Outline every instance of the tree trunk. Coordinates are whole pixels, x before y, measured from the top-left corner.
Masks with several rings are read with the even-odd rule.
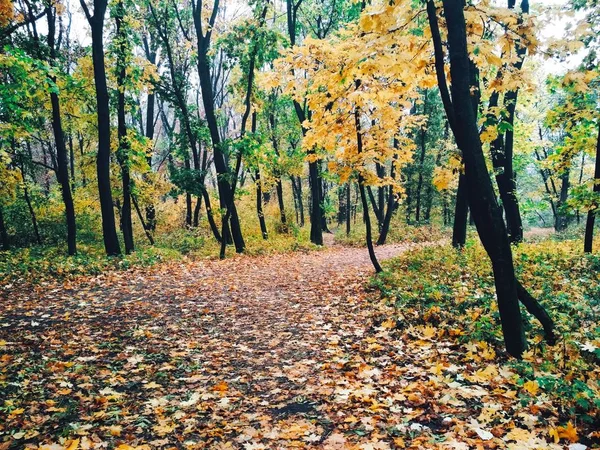
[[[351,186],[350,181],[348,181],[345,188],[346,204],[346,215],[345,219],[346,229],[346,235],[349,235],[351,230],[351,216],[352,212],[351,197]]]
[[[419,157],[418,177],[416,191],[416,195],[415,220],[418,224],[421,219],[421,193],[423,181],[423,176],[424,164],[426,153],[426,126],[422,125],[420,132],[420,143],[421,151]],[[426,115],[427,111],[427,97],[428,91],[425,89],[424,96],[423,111],[423,115]]]
[[[443,0],[445,14],[448,30],[448,42],[450,54],[450,71],[452,82],[453,117],[449,117],[457,143],[462,152],[465,165],[465,174],[469,195],[469,205],[473,214],[479,235],[492,263],[499,309],[506,348],[511,355],[520,358],[526,347],[526,343],[517,292],[517,284],[514,271],[511,248],[501,210],[497,202],[484,156],[471,100],[469,68],[470,64],[467,50],[466,29],[462,0]]]
[[[154,240],[150,232],[149,233],[149,228],[145,222],[141,211],[138,203],[135,197],[135,196],[132,195],[132,201],[136,210],[139,219],[141,223],[144,230],[145,234],[151,245],[154,245]]]
[[[61,190],[62,197],[65,208],[65,215],[67,227],[67,235],[68,255],[76,255],[76,228],[75,213],[69,177],[68,155],[63,131],[58,94],[52,90],[50,94],[52,113],[52,127],[55,140],[57,157],[57,169],[56,174]],[[55,28],[56,12],[54,8],[47,6],[46,13],[48,24],[48,34],[47,38],[50,51],[50,64],[54,66],[56,55]],[[74,171],[74,161],[72,143],[71,141],[71,170]],[[56,77],[50,76],[51,83],[56,83]]]
[[[4,217],[3,209],[3,205],[1,203],[0,206],[0,238],[2,241],[2,248],[5,252],[10,250],[10,242],[5,222]]]
[[[145,137],[150,140],[154,140],[155,124],[154,120],[155,114],[156,97],[154,91],[150,91],[147,96],[146,124]],[[154,204],[150,203],[145,207],[146,219],[146,230],[151,231],[156,231],[156,210]],[[147,57],[148,61],[152,64],[156,64],[156,51],[151,51],[148,46]],[[147,162],[149,167],[149,171],[152,172],[152,153],[147,158]]]
[[[103,237],[106,255],[119,255],[121,251],[117,235],[110,179],[110,121],[109,98],[106,76],[103,41],[104,17],[108,0],[94,0],[94,16],[89,19],[92,33],[92,56],[96,94],[98,129],[98,149],[96,162],[98,186],[101,209]],[[84,0],[81,1],[84,6]]]
[[[193,227],[196,228],[199,226],[200,213],[202,204],[202,196],[198,196],[197,199],[196,204],[194,208],[193,219]]]
[[[453,247],[458,248],[464,247],[466,241],[468,218],[468,210],[469,212],[468,201],[467,184],[465,175],[462,172],[459,176],[459,181],[456,199],[454,219],[452,243]]]
[[[587,216],[584,243],[584,252],[591,253],[593,248],[593,241],[595,218],[598,207],[597,206],[589,209]],[[597,196],[600,192],[600,126],[597,140],[595,162],[593,191]]]
[[[276,190],[278,198],[278,204],[280,212],[280,219],[282,224],[285,228],[287,221],[284,204],[283,193],[283,189],[280,170],[278,168],[275,174],[277,178],[276,183]],[[272,145],[278,160],[280,156],[277,137],[276,134],[276,128],[275,115],[271,113],[269,116],[269,122],[271,129],[271,135]]]
[[[323,245],[322,215],[321,206],[320,193],[321,189],[320,188],[321,180],[319,175],[317,162],[309,162],[309,175],[311,191],[311,223],[310,238],[311,242],[317,245]]]
[[[561,181],[561,186],[559,198],[557,204],[557,213],[555,223],[555,230],[558,232],[566,230],[569,220],[567,211],[565,210],[570,186],[570,169],[566,167],[560,177]]]
[[[121,210],[121,220],[125,249],[125,253],[129,254],[134,251],[134,244],[132,218],[131,197],[131,180],[129,162],[129,151],[130,147],[127,136],[127,131],[125,107],[125,92],[127,49],[127,34],[123,27],[123,21],[125,13],[123,2],[119,1],[116,6],[115,19],[118,44],[117,49],[117,85],[118,93],[117,124],[118,144],[117,157],[121,170],[123,198],[123,204]]]
[[[212,232],[216,240],[220,243],[222,238],[218,227],[214,219],[214,215],[212,213],[212,209],[211,204],[210,197],[207,190],[203,188],[202,193],[207,213],[207,218]]]
[[[185,223],[188,228],[191,228],[192,226],[193,213],[192,212],[192,197],[190,193],[186,191],[186,218]]]
[[[221,144],[221,139],[215,109],[212,82],[212,77],[210,69],[209,49],[212,30],[219,6],[219,0],[215,0],[213,7],[213,11],[211,15],[206,33],[203,32],[202,11],[194,8],[194,21],[198,43],[198,50],[197,63],[205,115],[213,147],[214,162],[217,173],[219,196],[221,208],[229,212],[229,218],[230,224],[223,223],[222,242],[225,242],[225,237],[231,232],[233,240],[235,244],[236,252],[240,253],[244,251],[245,245],[234,200],[234,194],[229,179],[232,173],[226,163]],[[196,6],[202,6],[201,2]]]
[[[261,183],[260,170],[256,168],[255,172],[256,186],[256,203],[257,213],[259,221],[261,232],[263,239],[268,239],[268,234],[266,226],[262,204],[262,188]]]
[[[372,239],[372,234],[370,216],[368,202],[365,190],[365,180],[359,171],[358,180],[359,188],[363,212],[364,221],[366,230],[366,242],[370,259],[377,273],[383,272],[375,254]],[[355,119],[355,124],[357,144],[357,151],[360,155],[362,151],[362,135],[361,131],[359,110],[355,109],[354,115]]]
[[[393,188],[390,184],[389,188],[389,192],[387,200],[387,207],[380,232],[377,242],[377,245],[384,245],[386,241],[389,232],[391,221],[392,216],[398,205],[398,199],[394,195]],[[396,157],[395,157],[391,164],[390,175],[392,179],[395,179],[395,165]]]

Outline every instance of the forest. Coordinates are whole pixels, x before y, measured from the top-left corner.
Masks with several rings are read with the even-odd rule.
[[[0,0],[0,450],[169,449],[570,449],[600,448],[600,245],[596,236],[600,206],[600,6],[596,0],[467,0]]]

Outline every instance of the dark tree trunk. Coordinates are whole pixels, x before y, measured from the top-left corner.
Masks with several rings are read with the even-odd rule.
[[[322,199],[320,193],[321,178],[318,167],[318,161],[311,161],[309,164],[309,175],[311,194],[311,206],[310,210],[311,218],[311,229],[310,236],[311,242],[317,245],[323,245],[323,214],[320,212]],[[295,2],[292,0],[286,0],[286,11],[288,32],[291,46],[295,46],[296,34],[297,14],[301,1]],[[305,111],[302,105],[297,101],[293,99],[294,108],[302,129],[304,135],[307,130],[302,125],[307,119]],[[314,154],[314,150],[309,150],[308,155]]]
[[[218,227],[214,219],[212,212],[210,197],[207,190],[203,188],[202,192],[207,212],[207,218],[212,232],[216,240],[220,243],[222,238]]]
[[[192,195],[188,192],[186,192],[186,218],[185,223],[188,228],[192,227],[193,214],[192,209]]]
[[[282,183],[281,174],[279,170],[277,170],[275,175],[277,176],[276,185],[276,189],[278,200],[278,204],[280,212],[280,218],[282,225],[286,226],[287,221],[284,204],[283,193],[283,188]],[[278,142],[276,134],[276,128],[275,115],[271,113],[269,116],[269,122],[271,129],[271,135],[272,145],[275,153],[278,158],[280,157]]]
[[[135,196],[132,195],[132,201],[139,219],[145,232],[145,234],[151,245],[154,245],[154,240],[150,232],[149,233],[149,228],[147,224],[146,224],[138,203],[135,197]]]
[[[294,208],[296,223],[299,224],[300,220],[299,215],[299,211],[297,190],[295,184],[294,176],[293,175],[289,178],[291,179],[292,187],[293,200],[294,204]]]
[[[222,233],[223,238],[222,243],[226,242],[225,237],[231,232],[233,240],[235,244],[236,252],[240,253],[244,251],[245,245],[234,200],[234,193],[230,183],[231,171],[226,163],[221,144],[221,139],[215,110],[213,89],[210,68],[209,50],[212,31],[219,7],[219,0],[216,0],[213,5],[213,10],[211,14],[206,32],[203,32],[202,11],[197,9],[202,3],[194,4],[193,15],[198,44],[198,50],[197,65],[203,104],[207,123],[213,147],[214,162],[217,173],[219,196],[222,209],[227,211],[224,215],[229,215],[228,219],[230,223],[224,223]]]
[[[103,41],[104,19],[108,0],[94,0],[94,15],[90,16],[85,0],[80,0],[82,6],[90,23],[92,35],[92,56],[96,95],[98,127],[98,149],[96,162],[98,186],[101,210],[104,246],[107,255],[119,255],[121,251],[117,235],[110,179],[110,121],[109,98],[106,76]]]
[[[568,198],[568,194],[570,186],[570,169],[566,167],[560,177],[561,181],[561,186],[559,198],[557,204],[557,214],[555,222],[555,230],[558,232],[566,230],[569,221],[568,212],[564,209],[566,209],[566,203]]]
[[[462,172],[459,176],[459,181],[456,199],[454,219],[452,243],[453,247],[458,248],[464,247],[466,241],[468,218],[468,196],[467,189],[468,189],[465,175]]]
[[[286,226],[287,222],[287,221],[284,204],[283,193],[283,188],[281,178],[278,178],[276,182],[276,190],[278,199],[278,203],[280,212],[280,218],[282,225]]]
[[[452,82],[452,106],[453,116],[449,118],[458,145],[462,152],[465,165],[465,175],[469,193],[469,205],[474,216],[477,229],[482,242],[492,262],[498,303],[506,349],[513,356],[520,357],[526,348],[526,343],[517,292],[517,283],[514,272],[511,248],[501,210],[497,202],[484,156],[471,100],[471,89],[469,72],[470,64],[467,50],[466,29],[462,0],[443,0],[444,9],[448,30],[448,42],[450,54],[450,70]],[[436,51],[436,59],[440,58]]]
[[[259,221],[261,232],[263,239],[268,239],[268,234],[265,221],[262,203],[262,188],[261,183],[260,170],[256,168],[255,172],[256,186],[256,203],[257,213]]]
[[[123,204],[121,210],[121,220],[125,249],[125,253],[129,254],[134,251],[134,244],[132,218],[131,197],[131,180],[129,162],[129,152],[130,148],[127,136],[127,131],[125,107],[125,87],[127,51],[127,34],[123,28],[123,20],[125,12],[123,2],[119,1],[116,6],[117,11],[115,17],[116,29],[116,33],[118,41],[117,76],[118,99],[117,118],[118,146],[117,157],[121,170],[123,198]]]
[[[386,241],[390,228],[391,220],[392,216],[398,205],[398,199],[393,192],[393,188],[390,184],[389,188],[389,192],[387,200],[387,207],[380,232],[377,242],[377,245],[384,245]],[[396,158],[394,158],[391,165],[390,174],[391,178],[395,180],[395,162]]]
[[[295,197],[298,205],[299,221],[299,227],[303,227],[305,222],[304,211],[303,197],[302,188],[302,176],[294,177],[292,174],[291,179],[293,188],[295,191],[296,195]]]
[[[421,127],[420,134],[420,150],[418,172],[418,177],[416,191],[416,195],[415,220],[418,224],[421,220],[421,194],[423,179],[424,164],[426,153],[426,127],[425,125]],[[423,111],[423,115],[427,115],[427,97],[428,91],[425,89],[424,96]]]
[[[3,209],[3,205],[1,203],[0,205],[0,238],[2,241],[2,248],[5,252],[6,251],[10,250],[10,242],[5,222],[4,217]]]
[[[491,143],[492,162],[496,175],[496,179],[505,214],[510,243],[520,243],[523,239],[523,229],[518,200],[516,193],[516,178],[513,166],[514,126],[515,112],[519,89],[506,92],[503,102],[507,112],[507,117],[499,120],[506,125],[506,132],[498,131],[498,137]],[[517,61],[512,64],[514,70],[521,70],[526,52],[526,48],[517,41],[516,48]],[[499,93],[495,92],[490,96],[489,107],[493,108],[498,105]],[[523,15],[529,13],[529,1],[522,1],[521,6]],[[492,124],[497,126],[500,122],[491,114],[488,119]],[[508,0],[508,8],[513,9],[515,5],[514,0]],[[498,77],[502,77],[502,71],[498,71]]]
[[[76,255],[76,229],[75,212],[69,178],[69,172],[68,157],[63,130],[60,109],[60,104],[58,94],[53,91],[50,95],[52,111],[52,127],[55,140],[57,157],[57,178],[61,188],[62,197],[65,208],[65,215],[67,227],[67,235],[68,255]],[[46,13],[48,24],[48,45],[50,49],[50,64],[54,66],[56,55],[55,29],[56,11],[51,7],[46,7]],[[71,144],[71,168],[73,171],[73,149]],[[52,82],[56,81],[56,77],[50,77]]]
[[[346,215],[345,219],[346,225],[346,235],[349,235],[351,230],[351,216],[352,212],[351,197],[351,186],[350,181],[348,181],[345,188],[346,202]]]
[[[147,96],[146,124],[145,137],[151,140],[154,140],[155,124],[155,111],[156,97],[154,91],[150,91]],[[146,219],[146,225],[145,230],[150,231],[156,231],[156,210],[154,204],[150,203],[145,207]],[[156,51],[150,47],[145,40],[146,56],[151,65],[156,63]],[[150,172],[152,172],[152,153],[147,158],[148,167]]]
[[[321,209],[320,190],[321,192],[320,186],[321,182],[319,174],[317,162],[309,162],[309,175],[311,191],[311,227],[310,236],[311,242],[317,245],[323,245],[322,213]]]
[[[363,212],[364,221],[366,230],[366,240],[369,256],[376,272],[379,273],[383,271],[378,261],[375,253],[373,243],[369,207],[364,185],[365,181],[359,171],[358,182]],[[354,115],[355,119],[355,124],[357,144],[357,151],[360,155],[362,151],[362,137],[360,121],[360,115],[358,109],[355,109]]]
[[[331,233],[328,227],[327,219],[324,207],[324,203],[327,196],[327,186],[326,182],[320,174],[320,172],[322,169],[321,161],[319,161],[318,167],[320,180],[319,187],[320,192],[319,193],[320,202],[321,222],[321,226],[322,232]]]
[[[591,253],[593,248],[593,242],[595,219],[598,206],[589,210],[587,216],[584,243],[584,252]],[[600,192],[600,126],[597,140],[595,162],[593,191],[597,196]]]
[[[196,228],[199,226],[200,213],[202,204],[202,196],[198,196],[196,200],[196,203],[194,208],[193,219],[193,227]]]

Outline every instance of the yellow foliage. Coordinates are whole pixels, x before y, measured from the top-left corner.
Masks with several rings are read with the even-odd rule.
[[[14,16],[14,10],[12,2],[9,0],[0,0],[0,27],[3,27],[9,24],[13,20]]]

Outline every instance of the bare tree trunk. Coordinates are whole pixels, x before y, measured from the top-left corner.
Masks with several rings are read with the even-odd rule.
[[[367,197],[365,191],[365,180],[359,171],[358,182],[363,211],[364,220],[366,231],[366,241],[370,259],[375,269],[376,273],[382,272],[382,269],[378,261],[374,250],[369,209]],[[360,155],[362,151],[362,135],[361,131],[359,110],[355,109],[354,115],[355,119],[355,124],[357,144],[357,151]]]
[[[96,165],[99,195],[100,201],[104,244],[107,255],[119,255],[121,251],[117,235],[110,178],[110,119],[109,98],[104,57],[103,33],[104,29],[104,18],[107,7],[108,0],[94,0],[94,9],[93,16],[90,15],[89,10],[84,0],[80,0],[81,5],[90,24],[92,37],[92,57],[96,95],[98,127],[98,148]]]
[[[587,216],[584,243],[584,252],[591,253],[593,248],[593,243],[595,219],[598,207],[594,208],[591,208],[588,212]],[[600,126],[597,140],[595,162],[593,191],[597,196],[600,192]]]
[[[5,222],[4,217],[3,206],[4,205],[0,204],[0,238],[2,241],[2,248],[5,252],[10,250],[10,242]]]

